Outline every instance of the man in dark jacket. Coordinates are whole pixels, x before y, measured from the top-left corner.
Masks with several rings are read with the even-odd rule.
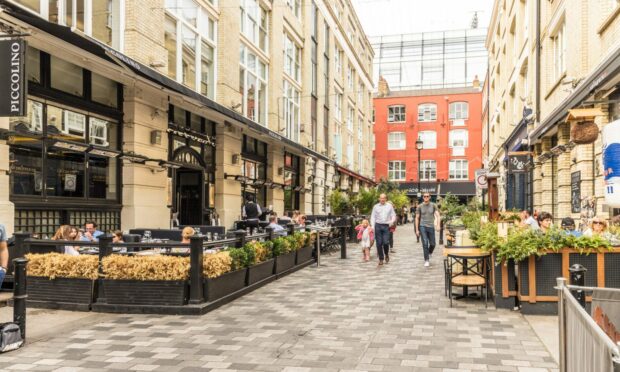
[[[243,207],[243,217],[246,223],[246,227],[250,227],[250,234],[253,234],[255,228],[259,227],[259,218],[262,214],[262,211],[258,203],[254,202],[254,196],[249,193],[246,197],[246,202]]]

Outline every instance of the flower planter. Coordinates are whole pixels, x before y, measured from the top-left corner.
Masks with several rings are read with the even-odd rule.
[[[89,310],[93,300],[93,296],[95,288],[95,281],[90,279],[72,278],[60,278],[50,279],[46,277],[41,277],[27,276],[27,290],[29,302],[36,301],[37,305],[41,305],[43,307],[72,309],[77,310]]]
[[[274,266],[275,260],[271,259],[266,261],[250,267],[248,269],[248,277],[247,284],[250,285],[257,283],[268,278],[273,275],[274,271]]]
[[[298,265],[303,264],[313,259],[313,255],[314,247],[313,245],[306,245],[297,251],[296,262],[295,264]]]
[[[231,294],[244,288],[246,284],[248,270],[246,268],[226,273],[216,278],[206,278],[204,281],[204,295],[206,302],[210,302]]]
[[[297,253],[298,252],[294,251],[289,253],[278,256],[275,259],[275,274],[280,274],[290,269],[295,266]]]
[[[179,306],[187,303],[187,297],[188,290],[187,281],[149,281],[104,279],[102,282],[105,299],[107,304],[142,305],[165,306]]]

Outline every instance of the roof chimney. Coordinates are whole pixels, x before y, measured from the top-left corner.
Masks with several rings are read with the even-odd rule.
[[[389,90],[389,86],[387,82],[382,75],[379,77],[378,86],[378,92],[377,96],[379,97],[383,97],[388,96],[390,92]]]
[[[475,75],[473,82],[473,87],[476,88],[480,88],[480,82],[478,76],[479,75]]]

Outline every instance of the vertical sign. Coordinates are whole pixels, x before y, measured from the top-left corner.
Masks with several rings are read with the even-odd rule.
[[[15,38],[11,39],[0,39],[0,88],[0,117],[26,116],[26,97],[27,93],[26,89],[25,70],[25,56],[26,42],[22,39]]]
[[[478,169],[476,170],[475,171],[475,184],[477,189],[483,190],[487,189],[488,185],[487,180],[487,176],[488,170],[486,169]]]
[[[580,171],[576,171],[571,173],[571,213],[581,213],[581,194],[580,190],[581,182],[581,176]]]

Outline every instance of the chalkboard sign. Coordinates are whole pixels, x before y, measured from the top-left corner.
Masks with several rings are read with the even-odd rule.
[[[581,213],[581,192],[580,187],[581,179],[581,175],[580,171],[576,171],[571,173],[571,213]]]

